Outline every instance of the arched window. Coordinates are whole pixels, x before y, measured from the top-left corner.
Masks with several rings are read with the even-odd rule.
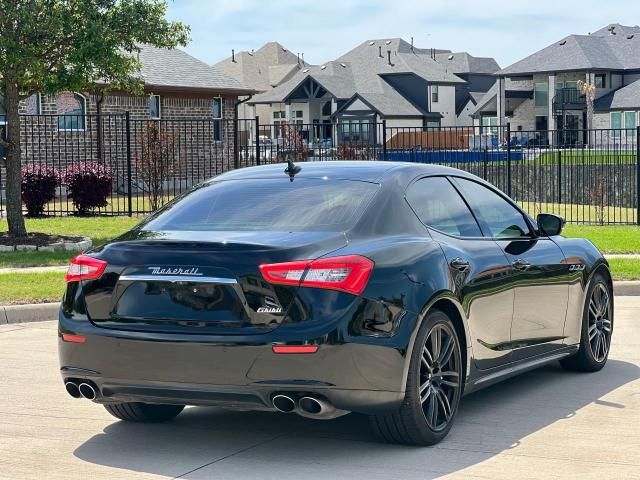
[[[62,131],[70,131],[85,130],[86,112],[86,98],[81,94],[69,92],[63,92],[58,94],[56,101],[56,110],[58,117],[58,129]]]

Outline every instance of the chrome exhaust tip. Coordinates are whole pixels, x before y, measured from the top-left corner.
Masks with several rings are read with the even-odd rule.
[[[67,392],[71,397],[76,398],[81,398],[82,396],[79,389],[78,385],[73,382],[69,381],[65,383],[65,388]]]
[[[308,397],[302,397],[299,401],[299,408],[307,414],[312,415],[316,415],[320,416],[324,414],[332,413],[335,409],[332,405],[325,401],[317,398],[306,396]]]
[[[287,395],[281,394],[277,394],[272,399],[272,404],[274,408],[278,411],[282,413],[290,413],[294,411],[296,407],[295,400],[291,397]]]
[[[79,391],[82,396],[83,397],[89,400],[95,400],[97,396],[97,393],[95,389],[91,384],[85,383],[81,383],[79,386]]]

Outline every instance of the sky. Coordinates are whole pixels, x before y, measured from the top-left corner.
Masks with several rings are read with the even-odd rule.
[[[473,55],[494,57],[503,68],[572,33],[586,34],[610,23],[640,25],[640,0],[608,0],[604,2],[592,0],[515,0],[507,1],[485,0],[255,0],[174,0],[169,2],[169,18],[191,25],[192,42],[185,48],[191,55],[212,64],[230,56],[232,48],[237,51],[257,49],[268,41],[277,41],[294,53],[303,52],[306,61],[317,65],[332,60],[368,39],[402,37],[409,42],[412,36],[417,47],[467,51]]]

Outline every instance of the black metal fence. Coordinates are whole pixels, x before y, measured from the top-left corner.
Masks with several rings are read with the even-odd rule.
[[[136,119],[127,114],[117,115],[89,115],[78,118],[42,115],[21,117],[23,164],[45,165],[55,168],[62,178],[68,168],[83,168],[94,161],[106,166],[113,179],[107,207],[96,208],[92,213],[106,215],[132,215],[148,213],[194,185],[228,170],[287,161],[381,160],[441,164],[465,170],[489,181],[507,193],[533,215],[542,211],[559,213],[572,223],[640,224],[640,128],[595,130],[511,131],[510,125],[437,128],[393,126],[391,122],[372,123],[366,120],[311,124],[291,123],[262,124],[259,120],[171,119],[156,120]],[[77,211],[63,181],[57,189],[55,198],[45,206],[45,215],[68,215]],[[0,164],[0,216],[4,215],[4,168]]]

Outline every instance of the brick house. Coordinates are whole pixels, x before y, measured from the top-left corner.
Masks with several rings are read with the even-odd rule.
[[[137,96],[115,91],[103,95],[83,92],[61,92],[55,95],[33,95],[21,103],[23,162],[42,162],[61,168],[71,163],[89,160],[100,160],[110,165],[116,178],[114,188],[123,191],[127,160],[127,123],[125,115],[129,112],[129,133],[132,157],[139,153],[141,138],[149,121],[156,121],[173,137],[172,148],[178,164],[176,176],[188,185],[218,173],[232,162],[234,157],[235,113],[238,98],[253,93],[253,89],[230,77],[179,49],[162,49],[144,45],[138,55],[141,65],[140,77],[144,80],[144,94]],[[0,100],[0,129],[8,128],[5,123]]]

